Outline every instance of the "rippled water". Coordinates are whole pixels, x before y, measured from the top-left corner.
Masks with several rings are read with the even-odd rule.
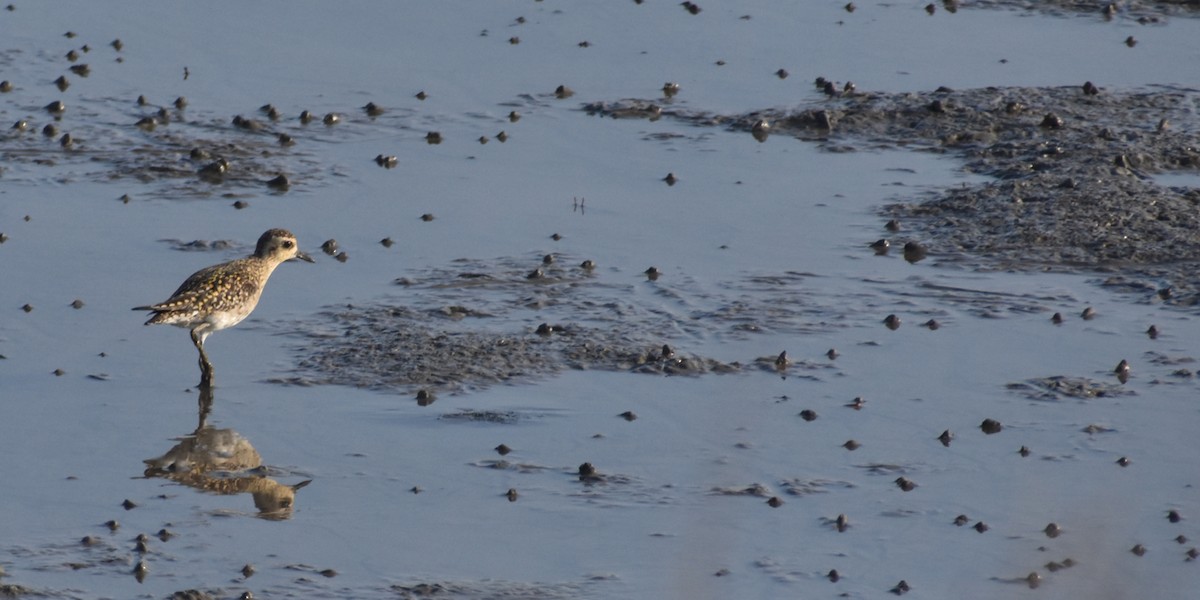
[[[1195,526],[1196,323],[1191,312],[1161,307],[1152,293],[1116,293],[1099,285],[1110,273],[1050,274],[966,271],[936,255],[915,264],[867,248],[889,233],[877,208],[973,181],[954,159],[894,147],[838,152],[775,135],[768,139],[668,120],[606,119],[583,112],[584,103],[642,97],[720,114],[820,103],[816,75],[887,91],[998,85],[1194,85],[1197,22],[1181,17],[1154,24],[963,7],[957,12],[860,1],[857,11],[776,3],[710,4],[693,16],[675,3],[601,3],[148,5],[20,4],[0,13],[0,76],[16,88],[0,97],[0,123],[29,122],[0,140],[0,403],[0,563],[5,583],[53,598],[159,597],[194,588],[219,597],[408,597],[433,592],[458,598],[881,596],[904,579],[918,596],[1188,597],[1196,566],[1185,554],[1200,536]],[[131,307],[163,299],[191,271],[248,253],[261,231],[288,227],[319,263],[282,265],[252,318],[208,340],[217,383],[209,414],[197,402],[195,352],[180,329],[143,327]],[[431,405],[415,402],[413,340],[458,335],[477,341],[437,349],[503,355],[506,339],[535,346],[541,322],[564,327],[551,349],[567,354],[576,338],[648,355],[668,344],[678,357],[737,367],[695,374],[548,352],[502,376],[437,387]],[[338,353],[371,342],[395,346],[383,357],[338,374]],[[230,160],[231,174],[213,183],[195,174],[216,156]],[[66,53],[87,44],[88,77],[69,72]],[[342,116],[338,125],[300,124],[300,111]],[[48,123],[76,138],[72,150],[41,134]],[[170,121],[145,132],[134,125],[163,107]],[[525,278],[549,253],[557,259],[545,280]],[[346,262],[319,253],[326,239],[336,239]],[[42,108],[61,98],[68,110],[57,121]],[[285,193],[264,184],[282,172],[291,182]],[[257,131],[234,128],[234,115],[261,122]],[[1133,370],[1123,385],[1112,371],[1123,358]],[[669,102],[658,90],[670,80],[682,88]],[[1004,430],[985,436],[982,420],[1000,420]],[[373,119],[360,108],[371,101],[387,109]],[[375,156],[396,155],[396,168],[378,167]],[[1035,570],[1045,579],[1032,591],[1024,579]],[[276,122],[259,109],[269,102],[281,112]],[[579,479],[586,461],[601,477]]]

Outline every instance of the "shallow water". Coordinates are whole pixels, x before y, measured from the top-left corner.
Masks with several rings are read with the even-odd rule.
[[[1112,88],[1195,84],[1197,21],[1175,17],[1160,25],[964,8],[957,13],[862,1],[855,12],[757,2],[690,15],[674,3],[535,3],[329,6],[317,3],[263,3],[222,11],[199,5],[114,10],[86,3],[21,4],[0,13],[2,76],[17,87],[0,98],[0,123],[29,119],[30,131],[0,141],[0,278],[0,388],[6,413],[0,421],[0,563],[7,583],[57,598],[159,597],[194,588],[222,597],[404,597],[426,583],[461,598],[880,596],[903,579],[925,596],[1188,597],[1196,566],[1184,554],[1198,540],[1195,449],[1197,325],[1191,312],[1163,307],[1149,294],[1115,294],[1099,285],[1108,274],[977,273],[935,256],[915,264],[867,248],[886,233],[878,207],[972,180],[954,159],[891,147],[840,153],[777,135],[760,144],[748,135],[681,123],[590,117],[579,108],[590,101],[657,97],[664,81],[681,83],[673,102],[720,114],[821,102],[811,82],[818,75],[888,91],[997,85],[1077,85],[1086,78]],[[346,331],[329,313],[398,308],[416,313],[387,325],[535,340],[540,322],[618,333],[625,346],[648,351],[668,343],[678,354],[743,366],[737,373],[667,376],[563,365],[439,389],[436,403],[418,407],[415,387],[387,382],[367,368],[360,385],[280,385],[328,376],[302,366]],[[145,474],[145,466],[198,428],[195,354],[182,330],[144,327],[129,307],[160,300],[192,270],[248,253],[259,233],[270,227],[289,227],[319,263],[282,265],[252,318],[208,341],[218,383],[208,424],[252,444],[263,466],[246,474],[301,488],[286,519],[262,519],[249,493],[217,494]],[[196,145],[228,155],[236,170],[221,183],[200,182],[187,152]],[[1076,377],[1119,394],[1085,399],[1040,393],[1034,379]],[[536,283],[523,278],[550,252],[566,270],[589,258],[599,265],[590,276]],[[60,94],[51,82],[67,69],[66,52],[87,43],[91,73]],[[79,138],[71,152],[39,133],[52,120],[41,107],[60,97],[69,106],[57,126]],[[150,133],[132,125],[182,94],[190,105]],[[133,577],[138,533],[150,534],[144,582]],[[339,125],[299,124],[300,110],[343,115]],[[452,321],[428,315],[459,305],[489,316]],[[229,240],[228,248],[181,252],[177,242]],[[490,285],[454,286],[462,271],[487,273]],[[293,183],[286,193],[271,192],[264,182],[282,171]],[[319,253],[331,237],[348,254],[343,264]],[[234,129],[234,114],[262,121],[261,133]],[[604,479],[580,482],[577,468],[591,462]],[[285,115],[274,124],[257,109],[270,101]],[[1122,386],[1111,371],[1124,358],[1132,378]],[[388,109],[372,120],[360,108],[370,100]],[[979,431],[985,417],[1004,423],[998,435]],[[781,374],[771,363],[782,350],[794,362]],[[398,156],[396,169],[376,166],[378,154]],[[1046,579],[1035,591],[1022,580],[1034,570]],[[906,494],[892,482],[902,475],[919,485]],[[1044,565],[1069,558],[1076,566],[1051,573]],[[1047,53],[1046,35],[1073,52]],[[1041,531],[1052,521],[1065,532],[1052,540]],[[554,99],[558,84],[575,89],[572,99]],[[296,146],[278,147],[275,133],[293,135]],[[946,428],[956,436],[948,448],[935,439]],[[881,323],[891,313],[903,321],[894,332]],[[840,534],[831,522],[841,513],[851,526]]]

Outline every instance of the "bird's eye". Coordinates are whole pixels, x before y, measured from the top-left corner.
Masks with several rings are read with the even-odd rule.
[[[289,249],[293,247],[294,243],[291,241],[285,241],[281,244],[284,248]]]

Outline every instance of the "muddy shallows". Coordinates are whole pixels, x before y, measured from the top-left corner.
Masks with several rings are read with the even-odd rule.
[[[1200,293],[1190,275],[1200,259],[1200,189],[1158,184],[1154,176],[1166,173],[1200,173],[1200,136],[1197,132],[1195,91],[1163,86],[1142,90],[1109,90],[1083,80],[1059,87],[949,89],[915,93],[837,92],[805,109],[770,109],[726,116],[683,107],[664,109],[661,116],[691,123],[753,133],[757,123],[770,122],[772,136],[785,135],[816,143],[831,152],[850,152],[881,147],[899,147],[958,156],[968,172],[991,177],[990,181],[932,192],[882,207],[880,221],[902,224],[906,236],[923,241],[929,256],[975,268],[1104,272],[1121,271],[1102,284],[1169,304],[1191,306],[1200,302]],[[592,114],[616,117],[653,103],[645,99],[589,103],[583,109]]]

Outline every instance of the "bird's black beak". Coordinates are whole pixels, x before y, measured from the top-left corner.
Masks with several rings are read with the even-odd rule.
[[[311,263],[315,262],[313,258],[307,254],[301,251],[297,251],[295,258],[301,260]]]

